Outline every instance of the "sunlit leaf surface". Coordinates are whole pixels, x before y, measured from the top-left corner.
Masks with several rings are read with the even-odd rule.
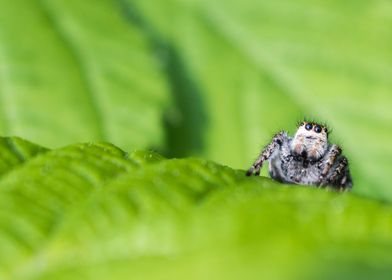
[[[0,150],[7,150],[11,142],[26,150],[24,160],[19,166],[10,161],[6,176],[0,178],[0,279],[122,279],[132,275],[132,279],[167,279],[178,278],[197,279],[214,276],[214,279],[237,279],[244,273],[249,277],[268,277],[272,279],[306,279],[341,272],[353,279],[359,274],[354,264],[365,264],[360,275],[382,275],[390,273],[392,240],[392,206],[348,193],[337,193],[322,189],[280,185],[267,178],[245,177],[244,171],[232,169],[209,161],[197,159],[166,159],[154,153],[138,151],[128,154],[110,144],[102,143],[79,144],[36,154],[37,146],[14,138],[0,140]],[[329,271],[329,265],[335,268]]]
[[[389,182],[392,153],[392,67],[392,6],[389,0],[356,1],[178,0],[153,1],[149,0],[0,0],[0,135],[17,135],[41,144],[48,149],[15,137],[0,137],[0,279],[333,279],[389,279],[392,274],[392,188]],[[249,166],[274,133],[280,130],[294,132],[296,122],[305,116],[312,117],[329,124],[333,131],[331,140],[341,145],[350,162],[354,185],[352,193],[337,193],[322,189],[282,185],[264,177],[246,178],[243,170]],[[165,157],[151,151],[147,149],[159,150]]]

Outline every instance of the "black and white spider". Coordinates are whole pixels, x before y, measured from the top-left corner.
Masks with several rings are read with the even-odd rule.
[[[328,138],[328,131],[327,127],[316,123],[305,121],[299,124],[295,137],[291,137],[284,131],[277,133],[273,138],[270,144],[265,147],[258,158],[247,172],[246,176],[256,175],[257,177],[263,164],[267,159],[269,162],[269,173],[272,178],[283,183],[323,186],[329,186],[338,189],[351,189],[353,184],[348,165],[348,161],[346,157],[342,155],[342,151],[340,147],[334,144],[329,143]]]

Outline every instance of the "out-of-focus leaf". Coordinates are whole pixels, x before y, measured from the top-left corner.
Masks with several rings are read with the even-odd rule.
[[[193,78],[202,89],[199,93],[207,109],[207,117],[204,155],[214,160],[237,167],[249,165],[264,143],[266,144],[273,133],[281,129],[292,129],[295,122],[303,114],[317,117],[329,123],[334,131],[334,140],[343,145],[344,151],[351,162],[355,183],[354,191],[391,200],[392,194],[389,184],[392,126],[392,112],[389,108],[392,103],[391,37],[392,19],[391,4],[387,1],[334,1],[327,3],[316,1],[257,1],[253,0],[237,1],[171,0],[161,2],[153,1],[125,0],[130,10],[136,9],[145,22],[179,52]]]
[[[107,140],[129,150],[163,145],[164,132],[161,123],[162,115],[168,104],[168,96],[164,79],[148,42],[141,32],[125,20],[117,2],[109,0],[95,1],[56,1],[36,0],[30,1],[17,0],[13,1],[0,1],[0,97],[1,101],[0,114],[0,134],[9,134],[22,136],[52,147],[80,141]]]
[[[72,207],[76,207],[98,189],[121,174],[137,168],[142,165],[159,161],[159,157],[155,154],[138,152],[130,155],[110,144],[99,143],[95,144],[79,144],[48,152],[41,156],[32,158],[18,168],[9,168],[7,176],[0,178],[0,278],[6,275],[11,267],[18,267],[24,260],[37,255],[43,245],[50,240],[51,236]],[[9,141],[2,141],[0,145],[0,150],[6,150],[9,145]],[[18,147],[29,146],[17,139],[13,143],[20,143]],[[34,146],[30,145],[30,151],[34,150]],[[28,148],[23,154],[28,155]]]
[[[40,154],[45,153],[48,149],[34,144],[20,138],[16,137],[0,137],[0,176],[4,176],[7,172],[11,171],[20,165]]]
[[[141,22],[140,27],[148,32],[155,29],[151,36],[164,37],[169,50],[167,54],[166,61],[170,67],[171,59],[180,59],[199,89],[193,94],[198,96],[203,102],[189,104],[195,110],[205,111],[205,119],[191,119],[187,125],[191,127],[200,126],[205,135],[202,141],[203,149],[202,154],[214,160],[237,167],[242,167],[250,162],[256,155],[263,142],[268,141],[276,128],[284,129],[288,124],[294,123],[304,113],[294,99],[286,95],[285,90],[274,77],[270,76],[267,69],[262,69],[250,58],[245,55],[235,42],[225,37],[219,29],[206,20],[204,13],[190,1],[179,1],[171,0],[160,3],[149,1],[141,1],[125,0],[129,10],[138,12],[140,18],[133,19],[136,23]],[[185,83],[183,93],[187,93],[187,87]],[[176,134],[177,139],[186,136]],[[191,82],[188,87],[193,90]],[[174,49],[174,55],[169,49]]]
[[[250,279],[312,279],[343,274],[349,280],[358,276],[358,271],[352,268],[357,264],[361,265],[361,274],[370,277],[388,275],[392,262],[390,251],[392,247],[392,206],[361,197],[354,194],[329,192],[324,189],[284,186],[265,178],[246,178],[243,172],[200,159],[166,160],[155,154],[139,152],[128,155],[110,144],[84,144],[51,151],[29,161],[0,181],[1,228],[0,241],[0,265],[2,278],[21,279],[109,279],[171,279],[175,278],[200,279],[236,279],[243,277]]]
[[[0,138],[0,150],[3,161],[0,165],[0,279],[7,279],[284,279],[332,279],[343,276],[347,279],[389,279],[392,272],[392,204],[360,196],[364,194],[392,201],[392,192],[389,187],[391,123],[391,44],[392,10],[389,1],[287,1],[248,0],[238,1],[176,0],[155,1],[137,0],[112,0],[92,1],[60,0],[0,1],[0,132],[25,136],[49,146],[58,146],[72,141],[106,139],[129,150],[151,146],[166,147],[169,155],[197,154],[236,167],[246,167],[275,131],[289,128],[305,114],[323,119],[330,124],[350,161],[354,179],[354,193],[335,193],[320,189],[284,186],[265,178],[246,178],[243,172],[208,161],[195,159],[168,160],[152,152],[135,151],[129,154],[110,144],[80,144],[50,151],[17,138]],[[166,144],[161,119],[168,103],[168,90],[175,105],[166,114]],[[157,56],[163,67],[158,69]]]

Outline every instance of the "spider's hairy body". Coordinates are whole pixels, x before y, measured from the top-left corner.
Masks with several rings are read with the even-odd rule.
[[[299,153],[295,155],[291,152],[291,147],[293,143],[293,139],[285,134],[285,139],[282,144],[281,149],[274,152],[269,161],[269,172],[272,178],[282,182],[291,183],[316,184],[318,179],[321,174],[320,170],[317,165],[302,157]]]
[[[327,128],[316,123],[304,122],[299,125],[297,132],[294,137],[290,137],[286,132],[281,132],[275,135],[272,141],[263,151],[247,173],[248,177],[253,174],[259,175],[263,162],[269,160],[269,172],[271,177],[276,180],[285,183],[309,185],[322,186],[329,186],[340,189],[351,189],[352,185],[352,181],[348,166],[348,159],[342,155],[342,150],[336,145],[329,143]]]

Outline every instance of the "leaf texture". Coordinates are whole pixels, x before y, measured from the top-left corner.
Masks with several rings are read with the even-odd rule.
[[[1,101],[0,116],[0,131],[2,135],[16,135],[37,141],[48,147],[58,147],[76,142],[89,141],[110,141],[128,150],[148,148],[152,146],[163,146],[164,132],[161,123],[162,116],[169,102],[169,98],[164,79],[157,62],[144,35],[124,19],[120,8],[115,1],[108,0],[98,1],[29,1],[18,0],[10,2],[0,1],[1,32],[0,37],[0,97]]]
[[[192,158],[184,159],[166,159],[154,153],[138,151],[127,153],[108,143],[85,143],[52,150],[32,157],[16,168],[12,168],[0,180],[0,275],[2,279],[124,279],[132,275],[132,279],[164,279],[181,278],[198,279],[212,276],[216,279],[236,279],[245,273],[248,278],[268,277],[272,279],[314,279],[322,276],[333,277],[344,272],[348,279],[355,279],[360,275],[376,276],[389,275],[392,261],[389,253],[392,245],[392,205],[349,193],[339,193],[307,187],[282,185],[263,177],[246,178],[243,170],[235,170],[209,161]],[[37,146],[23,142],[30,152]],[[0,141],[0,149],[6,149],[9,143]],[[354,266],[358,264],[364,264],[360,273]]]

